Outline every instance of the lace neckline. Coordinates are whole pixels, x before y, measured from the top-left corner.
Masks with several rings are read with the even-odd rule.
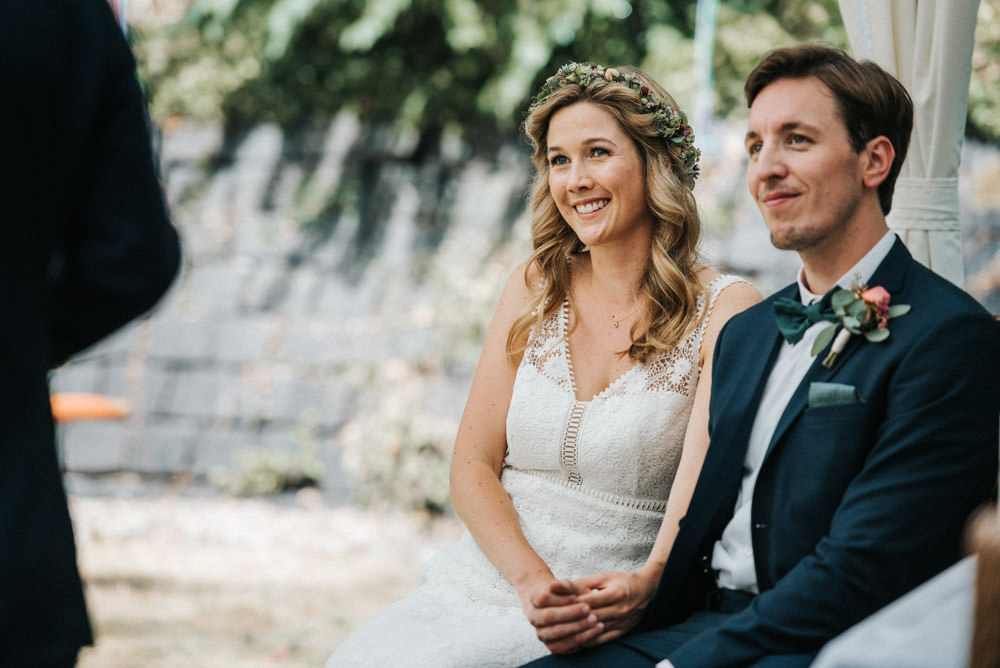
[[[590,399],[578,399],[578,391],[568,336],[569,300],[565,298],[558,313],[560,330],[560,344],[565,357],[568,370],[569,384],[568,390],[577,404],[585,405],[605,397],[644,365],[640,362],[635,364],[615,378],[599,392],[594,394]],[[697,313],[699,318],[706,306],[706,300],[709,295],[713,295],[717,283],[725,282],[722,288],[726,287],[735,277],[723,274],[706,283],[697,298]],[[697,334],[699,341],[708,319],[706,314],[697,327],[688,334],[687,338]]]
[[[600,391],[596,393],[589,399],[579,399],[568,335],[568,300],[564,300],[559,312],[560,326],[560,336],[562,351],[565,357],[568,369],[569,381],[569,390],[577,404],[588,404],[603,397],[641,366],[641,363],[636,363],[615,378]]]

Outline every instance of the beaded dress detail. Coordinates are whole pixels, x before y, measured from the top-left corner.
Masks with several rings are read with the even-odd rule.
[[[568,306],[565,302],[534,334],[518,368],[506,423],[508,446],[500,481],[511,498],[526,538],[557,578],[576,578],[604,571],[631,571],[643,565],[655,540],[678,464],[699,373],[699,351],[707,317],[720,291],[740,278],[726,275],[713,280],[698,298],[698,311],[707,315],[675,348],[631,368],[590,400],[578,401],[568,343]],[[441,551],[420,570],[419,587],[363,624],[335,651],[326,668],[378,666],[451,667],[479,666],[500,668],[518,666],[548,653],[523,613],[517,592],[480,550],[467,530],[456,544]]]

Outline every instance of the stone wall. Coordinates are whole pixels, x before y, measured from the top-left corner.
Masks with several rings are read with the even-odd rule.
[[[364,125],[345,113],[324,129],[288,135],[271,126],[228,137],[215,127],[182,127],[165,134],[162,144],[163,178],[185,251],[184,272],[155,312],[76,358],[53,375],[52,390],[97,392],[126,399],[132,410],[125,420],[61,424],[60,445],[67,471],[90,474],[127,471],[164,477],[213,478],[229,485],[286,465],[319,479],[331,500],[345,502],[353,495],[370,502],[389,497],[419,505],[445,504],[447,457],[486,326],[507,275],[528,254],[527,223],[522,212],[530,173],[526,146],[513,141],[483,151],[446,137],[427,142]],[[696,191],[704,210],[707,258],[752,278],[765,294],[786,281],[797,265],[795,257],[773,251],[744,187],[739,130],[718,139],[733,152],[717,152],[716,168],[708,164]],[[983,286],[982,299],[997,299],[999,207],[973,177],[963,191],[969,275]],[[980,148],[969,160],[980,174],[1000,171],[996,152]]]
[[[60,446],[67,471],[93,474],[128,471],[159,476],[202,476],[240,469],[239,453],[284,453],[293,464],[324,463],[323,486],[335,500],[348,498],[339,434],[353,421],[392,401],[400,376],[419,375],[417,410],[454,425],[462,407],[483,326],[502,284],[506,249],[525,243],[510,234],[526,184],[528,163],[504,148],[494,155],[472,156],[442,142],[431,155],[415,161],[416,139],[363,129],[351,116],[338,117],[326,131],[285,136],[275,127],[257,128],[243,136],[227,139],[218,128],[185,128],[165,135],[162,145],[163,177],[186,255],[182,275],[155,311],[70,362],[52,376],[52,390],[97,392],[127,399],[132,413],[123,421],[74,422],[60,426]]]

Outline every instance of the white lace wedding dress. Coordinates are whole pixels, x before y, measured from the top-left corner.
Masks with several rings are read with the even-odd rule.
[[[508,445],[500,482],[510,495],[526,538],[558,578],[575,578],[603,571],[630,571],[642,566],[656,537],[676,470],[697,380],[700,344],[707,317],[673,350],[633,367],[590,401],[578,401],[567,340],[567,304],[549,318],[526,352],[517,372],[506,425]],[[516,591],[480,550],[467,530],[456,544],[441,551],[420,570],[418,588],[362,624],[337,648],[325,668],[453,668],[518,666],[548,653],[523,613]],[[739,278],[726,275],[713,281],[699,299],[699,309],[704,309],[707,294],[709,311],[720,291]]]

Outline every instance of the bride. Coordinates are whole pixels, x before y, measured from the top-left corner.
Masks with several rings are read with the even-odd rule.
[[[457,436],[451,468],[452,503],[468,530],[421,569],[418,589],[364,623],[337,648],[326,667],[403,666],[428,667],[517,666],[553,651],[567,652],[619,636],[633,626],[652,597],[708,446],[707,411],[714,340],[727,318],[761,299],[751,285],[698,264],[699,219],[692,191],[700,157],[690,127],[668,93],[640,70],[571,63],[549,78],[530,107],[525,129],[534,147],[535,178],[531,200],[533,255],[510,277],[489,330]]]

